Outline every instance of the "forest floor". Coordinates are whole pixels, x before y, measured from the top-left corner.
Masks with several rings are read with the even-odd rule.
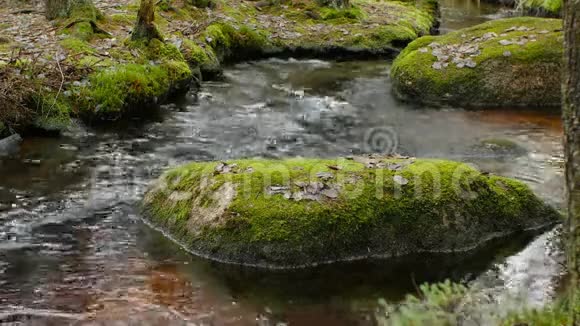
[[[183,37],[191,37],[203,31],[202,26],[212,22],[228,22],[248,25],[253,29],[272,31],[268,37],[297,45],[324,41],[339,44],[350,44],[363,43],[370,34],[383,41],[400,41],[399,46],[423,34],[428,34],[434,20],[433,14],[427,10],[422,10],[413,4],[391,1],[372,2],[365,0],[354,0],[357,9],[341,11],[331,9],[318,11],[307,1],[293,3],[293,9],[286,5],[276,6],[264,6],[262,2],[228,0],[212,10],[195,8],[176,1],[171,2],[173,7],[166,11],[158,10],[157,24],[164,34],[173,38],[177,35]],[[60,32],[57,22],[47,20],[44,15],[43,1],[0,0],[0,62],[8,62],[16,56],[33,58],[40,57],[47,58],[61,56],[69,52],[60,43],[70,36]],[[135,22],[139,2],[134,0],[94,0],[95,5],[104,16],[105,29],[112,37],[90,41],[98,56],[109,57],[108,50],[129,36]],[[379,35],[387,31],[390,35]],[[386,31],[385,26],[392,28]]]

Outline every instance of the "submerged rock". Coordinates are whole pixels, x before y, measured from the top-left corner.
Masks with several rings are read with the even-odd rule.
[[[472,150],[475,155],[486,156],[518,156],[525,155],[527,152],[526,148],[523,147],[517,143],[508,139],[498,138],[490,138],[488,139],[483,139],[477,144],[472,147]]]
[[[170,170],[158,179],[147,192],[143,201],[144,214],[148,220],[194,254],[223,262],[272,268],[292,268],[346,260],[396,256],[422,252],[456,252],[470,250],[496,237],[551,225],[559,220],[559,214],[536,197],[528,187],[518,181],[482,173],[462,163],[440,160],[417,160],[413,158],[357,158],[335,160],[304,159],[274,160],[241,160],[229,162],[215,162],[193,163]],[[238,167],[229,173],[216,172],[225,165]],[[373,166],[364,163],[373,160]]]
[[[435,105],[448,104],[472,107],[496,107],[533,106],[537,107],[560,106],[560,70],[562,58],[562,20],[522,17],[492,21],[441,36],[428,36],[420,38],[410,44],[394,61],[391,72],[395,92],[399,97]]]

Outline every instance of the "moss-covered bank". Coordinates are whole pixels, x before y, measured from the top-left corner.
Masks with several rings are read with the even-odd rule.
[[[562,20],[523,17],[492,21],[442,36],[428,36],[420,38],[411,43],[394,61],[391,72],[395,93],[401,98],[415,100],[430,104],[449,104],[470,107],[511,107],[515,106],[540,107],[559,106],[561,92],[560,73],[562,57]]]
[[[155,14],[155,23],[165,41],[131,42],[128,32],[134,28],[138,6],[131,2],[120,3],[113,14],[87,7],[85,13],[79,8],[67,18],[59,18],[51,24],[57,26],[58,44],[63,53],[59,54],[60,68],[48,66],[53,72],[44,80],[37,79],[38,71],[30,72],[27,78],[34,84],[30,89],[42,90],[14,100],[23,104],[29,114],[17,124],[0,116],[0,122],[17,132],[30,126],[44,128],[47,123],[36,123],[38,117],[52,121],[56,119],[28,103],[58,103],[59,112],[54,116],[63,122],[78,117],[93,123],[118,119],[128,115],[140,114],[147,108],[161,103],[171,95],[187,89],[190,83],[219,75],[222,63],[272,56],[311,56],[333,58],[348,56],[393,55],[403,46],[420,36],[427,34],[437,26],[437,2],[432,0],[410,1],[384,1],[354,0],[351,7],[343,9],[324,7],[314,0],[269,2],[262,1],[257,3],[241,1],[220,0],[199,8],[189,1],[177,2],[159,2]],[[16,43],[8,39],[8,43],[0,47],[0,54],[11,54]],[[53,52],[47,52],[44,62],[54,62]],[[61,123],[57,129],[65,128],[67,123]],[[47,79],[59,81],[49,85]]]
[[[462,163],[448,161],[365,157],[348,160],[291,159],[282,161],[270,160],[243,160],[227,162],[193,163],[168,171],[152,186],[144,198],[143,209],[148,219],[197,255],[225,262],[266,267],[287,268],[344,260],[394,256],[420,252],[448,252],[469,250],[495,237],[551,224],[559,220],[559,214],[544,204],[522,183],[502,177],[483,174]]]

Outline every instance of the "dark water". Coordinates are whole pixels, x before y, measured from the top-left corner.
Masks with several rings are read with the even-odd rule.
[[[563,264],[558,229],[540,235],[513,237],[465,256],[438,256],[404,257],[396,260],[341,264],[290,272],[273,272],[221,265],[191,256],[142,223],[137,206],[146,186],[167,167],[194,160],[214,160],[247,157],[334,157],[379,150],[391,150],[415,156],[449,158],[469,162],[484,170],[521,179],[547,200],[560,207],[563,197],[561,126],[559,113],[521,110],[467,111],[458,108],[434,109],[402,104],[391,98],[387,62],[266,61],[242,64],[227,69],[224,81],[204,84],[202,91],[165,108],[151,122],[134,121],[110,131],[79,127],[59,139],[26,139],[17,156],[0,159],[0,321],[59,325],[71,323],[158,325],[194,323],[204,325],[373,325],[379,297],[393,303],[416,291],[417,284],[445,280],[468,281],[499,302],[516,296],[542,306],[557,293]],[[459,27],[453,17],[463,17],[466,25],[492,18],[499,10],[466,2],[443,3],[444,30]],[[488,139],[508,139],[517,144],[517,150],[502,150],[481,141]]]
[[[60,139],[26,139],[18,156],[0,161],[0,320],[9,321],[26,316],[34,321],[59,323],[80,320],[151,322],[159,325],[186,321],[218,325],[274,325],[285,322],[294,325],[321,325],[372,324],[378,298],[394,302],[415,291],[416,284],[444,280],[472,281],[498,299],[513,295],[523,296],[535,304],[544,304],[557,292],[562,256],[557,244],[557,230],[535,237],[516,237],[466,256],[409,257],[396,260],[334,265],[293,272],[268,272],[211,263],[191,256],[143,224],[136,208],[146,185],[166,167],[193,160],[213,160],[244,157],[341,156],[389,146],[402,153],[424,157],[443,157],[466,161],[495,173],[516,177],[530,184],[540,195],[557,205],[562,201],[561,130],[558,113],[511,110],[477,112],[454,109],[419,108],[399,103],[391,97],[387,62],[342,62],[270,60],[237,65],[227,70],[224,81],[207,83],[197,96],[191,95],[179,104],[167,106],[155,122],[129,124],[114,132],[81,128]],[[480,144],[483,139],[509,139],[521,146],[519,151],[499,151]],[[379,130],[388,141],[372,142],[371,131]]]

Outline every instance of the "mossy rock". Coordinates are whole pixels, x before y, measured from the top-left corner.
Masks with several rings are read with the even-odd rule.
[[[169,170],[152,185],[143,199],[144,216],[154,225],[160,228],[194,254],[224,262],[272,268],[292,268],[346,260],[396,256],[425,252],[457,252],[471,250],[496,237],[544,227],[560,221],[560,214],[536,197],[527,186],[515,180],[481,173],[466,164],[450,161],[360,157],[353,160],[294,159],[282,160],[241,160],[225,162],[193,163]]]
[[[149,105],[155,106],[172,94],[180,90],[185,90],[192,77],[192,71],[184,61],[169,60],[156,65],[146,64],[133,64],[117,65],[105,70],[99,71],[90,75],[88,84],[82,86],[75,90],[78,95],[78,106],[82,109],[78,114],[87,119],[101,118],[108,119],[124,116],[131,112]]]
[[[426,36],[413,41],[394,61],[391,72],[395,93],[401,98],[435,105],[448,104],[469,107],[557,107],[561,105],[561,83],[560,72],[562,64],[562,20],[522,17],[492,21],[442,36]],[[458,54],[462,54],[462,59],[458,59]]]

